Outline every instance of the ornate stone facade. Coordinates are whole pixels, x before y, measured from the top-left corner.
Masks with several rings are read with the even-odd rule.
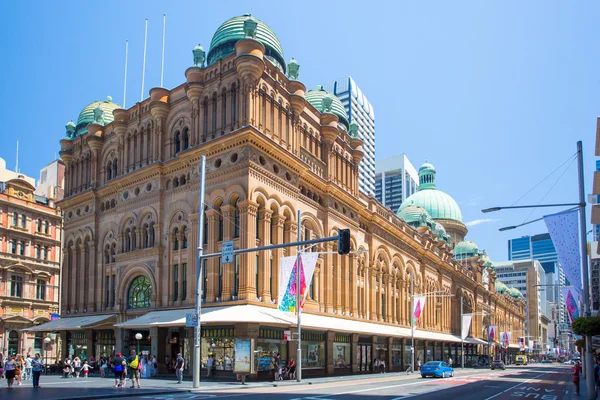
[[[464,298],[465,312],[489,311],[488,320],[474,316],[471,334],[474,338],[485,338],[488,323],[506,319],[516,331],[522,327],[524,304],[482,285],[482,265],[474,262],[465,267],[452,258],[451,249],[427,229],[417,231],[358,189],[358,166],[363,154],[361,140],[351,136],[336,115],[319,111],[304,100],[305,85],[289,78],[264,55],[264,45],[248,37],[235,43],[236,53],[205,67],[190,67],[186,72],[186,82],[173,89],[152,88],[149,98],[127,110],[114,110],[114,122],[104,126],[91,123],[85,135],[61,141],[61,155],[67,167],[65,199],[60,203],[65,215],[62,316],[89,314],[115,315],[123,322],[156,309],[193,308],[195,284],[195,250],[197,246],[199,212],[204,212],[205,253],[218,253],[223,240],[233,240],[237,249],[295,241],[299,228],[303,239],[335,235],[338,229],[352,229],[352,255],[338,256],[335,242],[313,247],[311,251],[322,251],[304,312],[347,320],[371,322],[383,326],[410,327],[410,282],[413,276],[415,294],[442,290],[453,297],[432,296],[427,302],[420,328],[456,339],[460,326],[459,297]],[[296,253],[295,247],[267,252],[239,254],[235,263],[221,265],[217,257],[204,263],[204,308],[254,304],[271,310],[277,307],[279,258]],[[148,331],[150,351],[169,360],[171,344],[186,352],[184,337],[189,338],[189,329],[156,326]],[[200,155],[207,156],[207,182],[205,210],[198,209]],[[375,345],[378,333],[364,331],[347,337],[352,346],[352,372],[362,371],[357,358],[359,335],[368,335]],[[235,327],[236,335],[262,335],[264,330],[232,319],[224,325]],[[114,328],[116,350],[133,343],[130,329]],[[329,353],[325,367],[328,374],[335,370]],[[390,350],[385,357],[393,358],[389,337]]]

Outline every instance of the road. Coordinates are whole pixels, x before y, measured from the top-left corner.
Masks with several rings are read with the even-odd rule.
[[[309,385],[293,385],[262,387],[241,387],[228,390],[214,390],[189,393],[175,393],[167,395],[142,395],[136,398],[133,392],[131,398],[150,400],[217,399],[290,400],[400,400],[409,398],[420,399],[502,400],[520,398],[547,400],[555,400],[570,399],[572,388],[570,381],[570,368],[565,366],[537,364],[523,367],[510,367],[503,371],[475,370],[451,378],[439,379],[424,379],[415,376],[407,377],[376,375],[369,379],[346,380],[338,382],[316,383]]]

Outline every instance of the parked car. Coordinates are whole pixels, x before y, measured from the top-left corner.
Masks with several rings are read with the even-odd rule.
[[[429,376],[442,378],[449,377],[453,377],[453,368],[449,366],[449,364],[445,362],[441,361],[430,361],[421,366],[420,372],[423,379]]]
[[[528,359],[526,355],[516,355],[515,358],[515,364],[518,365],[527,365],[528,363]]]
[[[553,361],[549,359],[544,359],[546,360],[542,360],[541,363],[548,364],[552,364],[553,362]]]
[[[494,360],[491,365],[491,370],[500,369],[504,370],[507,368],[502,360]]]
[[[566,365],[573,365],[574,363],[574,361],[572,360],[567,360],[563,363]]]

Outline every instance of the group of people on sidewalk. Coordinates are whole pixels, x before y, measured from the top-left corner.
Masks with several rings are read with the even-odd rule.
[[[3,356],[0,352],[0,377],[7,379],[7,387],[12,388],[16,380],[17,385],[21,385],[23,380],[33,380],[33,387],[36,388],[40,387],[39,383],[41,374],[43,370],[43,362],[40,354],[38,353],[32,358],[29,354],[25,357],[20,354],[16,356],[12,355]]]

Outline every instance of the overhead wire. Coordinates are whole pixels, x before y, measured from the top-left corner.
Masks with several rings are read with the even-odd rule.
[[[571,157],[572,159],[570,164],[568,165],[557,179],[546,193],[540,200],[539,203],[541,204],[552,190],[573,164],[574,163],[576,159],[575,157]],[[531,216],[538,208],[539,207],[534,207],[529,214],[525,219],[522,224],[524,224],[529,221],[527,221]]]
[[[569,157],[560,165],[548,175],[534,186],[522,196],[514,202],[511,205],[511,207],[515,205],[521,200],[534,190],[549,178],[566,164],[570,161],[573,162],[576,158],[578,153],[577,152],[575,153]]]

